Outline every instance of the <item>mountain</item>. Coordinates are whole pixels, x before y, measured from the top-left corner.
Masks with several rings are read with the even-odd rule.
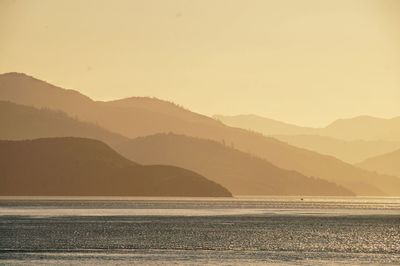
[[[375,118],[366,116],[349,119],[340,119],[323,128],[302,127],[255,115],[244,115],[230,116],[216,115],[213,117],[227,125],[259,132],[265,135],[273,137],[294,146],[315,151],[322,154],[330,155],[352,164],[359,162],[373,156],[393,151],[400,148],[400,118],[388,119]]]
[[[323,136],[350,141],[358,140],[371,141],[400,141],[400,117],[397,117],[389,119],[379,118],[368,116],[362,116],[346,119],[338,119],[327,126],[320,128],[302,127],[255,115],[249,115],[227,116],[217,115],[213,117],[227,125],[256,131],[266,135],[316,135]]]
[[[273,137],[285,142],[291,145],[315,151],[322,154],[331,155],[346,162],[353,164],[359,162],[376,155],[393,151],[400,148],[400,141],[378,141],[380,140],[372,141],[356,140],[350,141],[342,140],[324,136],[314,135],[273,135]]]
[[[352,193],[322,180],[309,178],[298,173],[280,169],[263,160],[233,149],[213,141],[169,134],[143,138],[154,142],[150,143],[147,141],[140,151],[133,146],[139,144],[138,139],[128,143],[128,139],[103,129],[98,126],[72,118],[61,112],[19,105],[9,102],[0,102],[0,139],[14,140],[71,136],[98,139],[115,146],[119,144],[121,152],[127,150],[126,157],[144,164],[163,164],[174,165],[189,169],[208,177],[217,182],[222,184],[235,194],[252,195],[349,195]],[[175,151],[177,150],[165,144],[172,144],[185,149],[179,149],[182,153],[174,153],[175,157],[170,156],[160,158],[170,148]],[[212,160],[213,165],[201,163],[206,159],[210,158],[209,154],[216,154],[216,150],[220,153],[219,161]],[[240,182],[235,184],[234,179],[230,187],[226,181],[237,178]],[[182,163],[182,159],[190,160],[189,164]],[[252,173],[244,179],[242,173]],[[141,158],[142,153],[147,154],[147,158]],[[194,160],[200,156],[204,156],[199,160]],[[137,158],[132,153],[139,155]],[[220,180],[223,176],[226,180]],[[153,151],[150,155],[149,151]]]
[[[356,165],[360,167],[371,171],[374,171],[385,174],[394,175],[400,177],[400,149],[397,150],[389,153],[388,153],[370,158]]]
[[[226,116],[224,115],[214,115],[213,118],[227,125],[240,128],[247,129],[251,131],[256,131],[268,136],[273,135],[294,135],[311,134],[315,134],[318,130],[317,128],[305,127],[295,125],[259,116],[257,115],[249,114],[247,115]]]
[[[345,119],[340,119],[335,121],[323,129],[323,135],[334,137],[341,139],[350,140],[355,140],[359,139],[366,140],[377,140],[396,141],[400,141],[400,117],[397,117],[389,119],[379,118],[367,116],[360,116],[355,118]]]
[[[327,195],[344,196],[355,195],[351,192],[335,184],[320,179],[307,177],[299,173],[281,169],[264,160],[234,149],[223,144],[214,141],[173,134],[159,134],[145,137],[140,137],[122,144],[116,149],[126,157],[135,161],[145,164],[163,164],[174,165],[195,171],[222,185],[231,191],[235,195]]]
[[[156,99],[142,98],[132,98],[109,102],[96,102],[77,92],[60,88],[26,75],[16,73],[0,74],[0,99],[37,107],[44,107],[63,111],[73,116],[77,116],[80,120],[89,121],[116,133],[131,138],[169,132],[218,141],[223,141],[241,151],[253,154],[266,160],[280,168],[297,171],[306,176],[312,176],[336,183],[354,192],[358,195],[400,195],[400,178],[386,176],[366,171],[345,163],[333,157],[319,154],[305,149],[298,148],[272,138],[263,135],[238,128],[229,127],[211,118],[194,113],[167,102]],[[164,107],[155,108],[154,105]]]
[[[32,107],[24,106],[9,102],[0,101],[0,139],[9,140],[16,140],[42,138],[59,137],[75,137],[90,138],[100,140],[108,144],[113,146],[127,141],[128,139],[120,135],[111,132],[91,123],[79,121],[77,118],[70,117],[65,113],[48,109],[39,109]]]
[[[230,192],[221,186],[191,171],[176,167],[159,165],[151,166],[143,166],[125,159],[105,144],[99,141],[80,138],[49,138],[42,139],[19,141],[0,141],[0,195],[15,196],[213,196],[231,196]]]
[[[124,136],[131,137],[143,136],[170,130],[185,130],[190,124],[218,124],[217,122],[186,110],[171,103],[153,98],[137,97],[108,102],[94,101],[78,92],[57,87],[48,83],[20,73],[7,73],[0,75],[0,100],[13,102],[19,104],[41,108],[46,108],[56,110],[60,110],[74,117],[76,116],[83,121],[87,121],[98,124],[107,129],[120,134]]]

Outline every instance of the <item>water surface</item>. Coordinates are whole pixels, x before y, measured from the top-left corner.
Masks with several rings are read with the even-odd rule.
[[[0,201],[0,263],[15,265],[26,263],[50,265],[55,264],[120,264],[154,265],[167,264],[210,264],[241,265],[245,264],[332,265],[377,264],[400,265],[400,198],[375,198],[359,197],[355,198],[281,197],[241,197],[232,199],[226,198],[97,198],[8,198],[2,197]]]

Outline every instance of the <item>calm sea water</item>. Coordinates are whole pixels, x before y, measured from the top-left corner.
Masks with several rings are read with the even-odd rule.
[[[218,265],[270,264],[275,265],[372,265],[400,265],[400,198],[365,198],[271,197],[255,198],[243,197],[231,199],[153,198],[8,198],[2,197],[0,201],[0,264],[13,265],[25,264],[38,265],[70,264],[95,265],[113,264],[124,265],[195,265],[199,264]]]

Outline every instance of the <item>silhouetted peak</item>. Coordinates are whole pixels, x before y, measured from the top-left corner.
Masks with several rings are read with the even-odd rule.
[[[82,99],[87,102],[94,102],[91,98],[83,94],[78,91],[71,89],[67,89],[54,85],[49,82],[42,80],[24,73],[14,72],[10,72],[8,73],[0,74],[0,89],[9,87],[13,89],[22,89],[28,91],[35,91],[45,93],[50,97],[56,95],[62,96],[63,97],[72,96],[79,97],[82,101]]]
[[[116,105],[125,106],[137,106],[146,105],[150,107],[155,105],[172,108],[182,110],[187,110],[182,106],[177,104],[171,101],[164,100],[154,97],[146,97],[134,96],[132,97],[124,98],[110,101],[106,102]]]
[[[37,79],[35,78],[34,77],[21,72],[6,72],[8,73],[4,73],[0,74],[0,77],[8,77],[13,78],[30,79]]]
[[[332,126],[344,124],[353,123],[363,123],[378,122],[388,120],[390,120],[385,118],[381,118],[365,115],[361,115],[363,116],[358,116],[350,118],[345,118],[337,119],[327,126],[327,128]]]

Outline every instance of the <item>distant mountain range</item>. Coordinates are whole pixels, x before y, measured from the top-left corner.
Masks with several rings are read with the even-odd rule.
[[[376,155],[393,151],[400,148],[400,118],[384,119],[369,117],[368,116],[337,120],[325,128],[319,128],[303,127],[286,123],[255,115],[245,115],[229,116],[215,115],[214,118],[230,126],[252,130],[278,139],[298,147],[308,149],[322,154],[331,155],[349,163],[356,163]]]
[[[214,115],[213,118],[225,124],[230,126],[235,127],[246,129],[258,132],[264,134],[268,136],[275,135],[292,135],[313,134],[319,130],[317,128],[305,127],[295,125],[283,122],[276,120],[263,117],[256,115],[250,115],[238,115],[234,116],[218,115]]]
[[[0,101],[0,139],[28,139],[63,136],[81,137],[99,139],[110,144],[129,159],[144,164],[153,164],[174,165],[195,171],[218,183],[222,184],[236,195],[352,195],[353,193],[332,183],[319,179],[309,178],[295,172],[280,169],[264,160],[255,157],[214,141],[188,137],[183,135],[163,134],[130,140],[119,135],[110,132],[98,126],[69,117],[64,113],[47,109],[39,109]]]
[[[322,128],[302,127],[255,115],[241,115],[233,116],[215,115],[214,118],[228,125],[232,126],[256,131],[266,135],[314,135],[325,136],[338,139],[351,141],[355,140],[376,141],[400,141],[400,117],[397,117],[389,119],[377,118],[369,116],[362,116],[346,119],[338,119],[327,126]]]
[[[121,154],[135,161],[145,164],[165,164],[178,166],[195,171],[218,183],[222,184],[235,195],[331,195],[341,195],[345,196],[354,195],[352,192],[334,184],[321,179],[307,177],[297,172],[281,169],[262,159],[237,150],[218,142],[181,135],[171,134],[159,134],[145,137],[140,137],[122,144],[117,149]]]
[[[400,177],[400,149],[398,149],[398,150],[370,158],[356,165],[360,167],[371,171],[375,171],[384,174],[394,175]]]
[[[13,73],[0,75],[0,99],[34,107],[60,110],[82,121],[97,125],[126,138],[133,138],[168,132],[221,142],[236,149],[260,158],[279,168],[298,172],[305,176],[318,178],[335,183],[359,195],[400,195],[400,178],[378,174],[360,169],[335,158],[293,146],[279,140],[246,130],[228,126],[211,118],[191,112],[171,103],[153,98],[143,98],[137,97],[108,102],[97,102],[75,91],[63,89],[23,74]]]
[[[191,196],[208,196],[212,197],[231,196],[230,192],[221,186],[191,171],[172,166],[143,166],[126,159],[100,141],[78,138],[49,138],[42,139],[19,141],[0,141],[0,195],[25,196]]]
[[[400,148],[400,141],[372,141],[357,140],[349,141],[324,136],[314,135],[273,135],[272,137],[276,138],[289,144],[298,147],[315,151],[322,154],[331,155],[346,162],[354,164],[376,155],[390,152],[396,149]]]

